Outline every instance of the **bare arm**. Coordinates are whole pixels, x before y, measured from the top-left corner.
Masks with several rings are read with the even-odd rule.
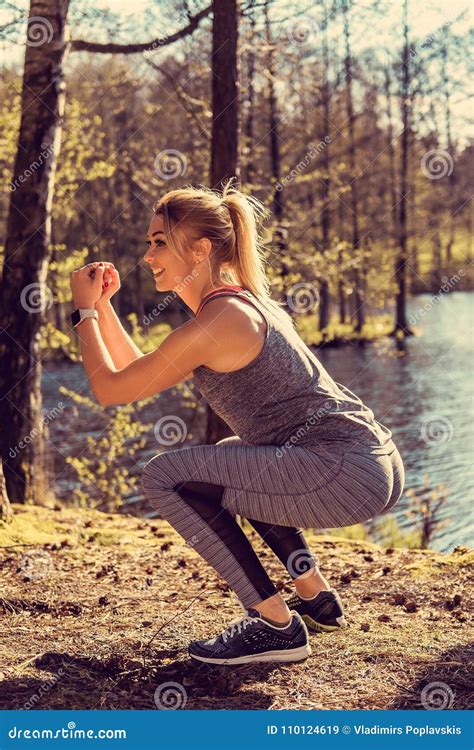
[[[112,263],[106,262],[106,271],[104,275],[104,282],[107,282],[107,288],[103,288],[102,296],[95,306],[99,316],[99,329],[103,342],[117,370],[123,369],[136,360],[145,356],[136,345],[123,326],[111,303],[111,298],[120,288],[120,276]],[[184,375],[184,380],[194,377],[192,371]]]
[[[96,308],[99,314],[99,328],[104,343],[117,369],[122,369],[137,359],[145,355],[140,351],[124,328],[109,299],[102,303],[97,303]]]

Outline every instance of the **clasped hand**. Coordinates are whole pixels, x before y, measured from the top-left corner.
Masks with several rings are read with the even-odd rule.
[[[99,306],[109,300],[120,288],[120,280],[118,272],[115,268],[113,263],[107,262],[92,262],[72,272],[70,279],[70,284],[75,308],[93,308]]]

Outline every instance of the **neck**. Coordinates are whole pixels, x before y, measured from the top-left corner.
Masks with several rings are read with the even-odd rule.
[[[179,296],[192,311],[195,315],[203,299],[203,298],[216,289],[219,289],[224,286],[229,286],[229,284],[222,281],[220,284],[215,284],[207,283],[200,288],[196,287],[194,288],[188,287],[177,292]]]

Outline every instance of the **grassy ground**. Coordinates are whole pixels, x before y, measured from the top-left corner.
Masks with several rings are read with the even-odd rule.
[[[309,536],[310,543],[333,587],[337,588],[344,604],[349,627],[339,633],[311,636],[312,654],[304,663],[283,666],[266,664],[236,667],[211,667],[193,662],[187,656],[188,641],[216,634],[242,611],[225,582],[165,522],[82,510],[15,506],[14,523],[0,526],[0,561],[2,588],[0,599],[0,708],[75,709],[152,709],[162,706],[190,709],[424,709],[426,704],[457,709],[473,708],[472,643],[472,582],[474,551],[459,547],[449,555],[430,551],[383,549],[371,543],[328,536]],[[255,546],[274,580],[287,580],[278,559],[250,533]]]

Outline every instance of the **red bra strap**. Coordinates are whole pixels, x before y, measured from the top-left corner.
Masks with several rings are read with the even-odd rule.
[[[226,286],[222,286],[210,291],[210,292],[203,297],[198,308],[196,312],[196,316],[198,315],[202,308],[205,303],[206,303],[215,296],[225,296],[226,292],[230,293],[234,293],[243,291],[247,291],[244,287],[236,285],[228,285]]]

